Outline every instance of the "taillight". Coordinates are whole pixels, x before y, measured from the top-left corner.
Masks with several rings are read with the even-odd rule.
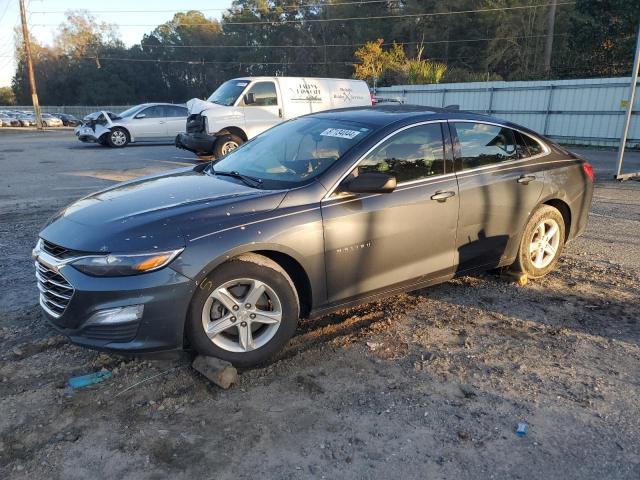
[[[595,181],[595,176],[594,171],[592,165],[587,162],[586,162],[582,164],[583,171],[588,176],[592,183],[593,182]]]
[[[375,98],[373,93],[370,93],[370,95],[371,105],[374,106],[375,104]]]

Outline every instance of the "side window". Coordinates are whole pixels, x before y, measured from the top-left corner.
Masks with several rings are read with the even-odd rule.
[[[165,106],[165,112],[167,117],[187,117],[188,113],[188,112],[187,108],[183,107],[175,106]]]
[[[460,148],[460,153],[462,160],[462,170],[467,169],[494,164],[509,160],[517,159],[518,155],[514,138],[513,131],[509,128],[493,125],[481,123],[472,123],[460,122],[455,124]]]
[[[156,106],[148,107],[137,114],[137,115],[141,114],[145,114],[145,118],[162,118],[166,115],[164,115],[164,110],[163,106],[158,105]]]
[[[277,95],[275,85],[273,82],[260,82],[253,85],[250,89],[248,93],[254,94],[255,103],[246,106],[277,106],[278,102],[277,99]]]
[[[528,158],[530,156],[527,146],[521,133],[513,129],[514,138],[515,137],[517,153],[518,153],[518,158],[521,159]]]
[[[544,152],[544,150],[541,144],[531,137],[525,134],[522,134],[523,140],[527,147],[530,156],[538,155]]]
[[[351,175],[355,176],[365,172],[382,172],[394,174],[398,183],[416,180],[444,173],[444,147],[441,126],[440,122],[413,127],[403,131],[394,136],[381,145],[360,162]]]

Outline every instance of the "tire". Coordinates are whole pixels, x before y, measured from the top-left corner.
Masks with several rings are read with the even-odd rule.
[[[99,138],[97,143],[101,145],[102,146],[109,146],[108,137],[107,139],[108,135],[106,134],[104,135],[103,135]]]
[[[530,278],[539,278],[546,275],[555,268],[564,246],[565,232],[565,225],[563,217],[559,210],[549,205],[541,205],[532,214],[524,229],[520,244],[517,258],[511,268],[516,271],[525,274]],[[554,232],[547,240],[552,231]]]
[[[257,254],[244,254],[221,265],[200,282],[191,302],[185,328],[187,337],[195,350],[201,355],[218,357],[242,368],[262,364],[283,348],[295,332],[300,312],[297,292],[289,275],[276,262]],[[257,286],[260,290],[255,290],[258,306],[251,304],[251,292]],[[219,299],[224,299],[225,307]],[[209,328],[209,335],[204,331]]]
[[[227,134],[218,137],[214,144],[214,152],[215,158],[220,158],[224,156],[244,143],[244,140],[238,136],[231,134]]]
[[[124,129],[119,127],[114,127],[108,135],[107,133],[107,141],[109,146],[113,148],[123,148],[129,143],[130,139],[128,132]]]

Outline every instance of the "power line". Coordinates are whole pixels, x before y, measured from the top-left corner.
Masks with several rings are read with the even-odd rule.
[[[345,47],[356,47],[363,46],[367,43],[339,44],[297,45],[171,45],[151,44],[137,44],[144,48],[201,48],[206,49],[210,48],[214,49],[239,48],[300,48],[323,48],[328,47],[332,48]],[[546,33],[538,35],[513,36],[501,37],[493,37],[469,39],[424,41],[402,42],[385,42],[380,45],[384,46],[390,46],[394,44],[403,46],[406,45],[420,45],[475,42],[498,40],[509,40],[547,37]],[[570,34],[555,34],[555,37],[567,36]]]
[[[523,6],[501,7],[482,9],[440,12],[394,15],[382,15],[359,17],[331,18],[317,18],[309,19],[245,21],[236,22],[222,21],[222,26],[241,25],[269,25],[274,26],[286,24],[302,23],[334,22],[385,19],[412,18],[434,17],[465,14],[476,13],[488,13],[502,11],[510,11],[540,8],[549,6],[551,4],[542,4]],[[181,27],[212,26],[213,21],[205,23],[191,23],[177,24]],[[118,27],[159,27],[155,24],[119,24]],[[576,1],[558,2],[557,6],[566,5],[574,5]],[[55,24],[35,24],[32,26],[45,27],[58,26]]]
[[[324,65],[326,62],[294,62],[294,63],[283,61],[262,62],[250,61],[215,61],[193,60],[167,59],[124,58],[96,56],[78,56],[78,58],[106,61],[117,61],[140,62],[169,63],[183,63],[195,65],[211,64],[222,65],[281,65],[285,64],[290,65]],[[351,65],[355,63],[352,61],[332,61],[333,64],[338,64]]]
[[[283,5],[275,7],[268,7],[268,10],[275,11],[279,9],[288,9],[293,10],[309,8],[316,8],[333,7],[351,5],[363,5],[370,4],[389,3],[391,0],[363,0],[361,1],[352,1],[337,3],[319,3],[303,5]],[[90,10],[86,12],[92,14],[117,13],[165,13],[182,12],[187,10],[181,9],[166,10]],[[213,12],[228,11],[232,13],[254,12],[252,9],[234,9],[234,7],[216,8],[194,9],[195,11],[204,12],[212,11]],[[34,11],[33,14],[55,14],[66,13],[67,10],[57,10],[53,11]]]

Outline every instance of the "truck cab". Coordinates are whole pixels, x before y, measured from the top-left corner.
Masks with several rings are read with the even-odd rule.
[[[219,158],[255,136],[283,121],[303,115],[330,109],[371,105],[371,98],[366,83],[358,80],[321,78],[285,77],[246,77],[229,80],[213,92],[207,100],[193,99],[186,103],[189,110],[185,133],[176,136],[176,147],[191,151],[200,157],[209,158]]]

